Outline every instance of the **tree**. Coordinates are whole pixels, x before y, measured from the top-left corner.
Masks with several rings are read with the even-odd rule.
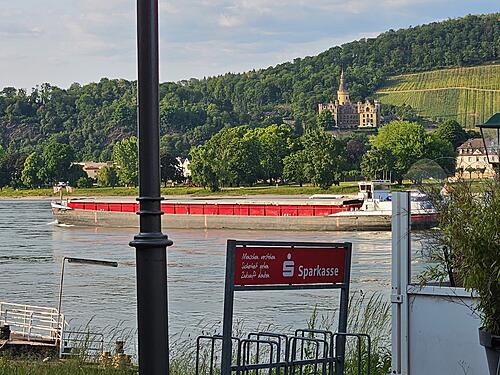
[[[434,132],[429,135],[428,141],[426,147],[426,154],[427,158],[434,161],[442,167],[447,176],[455,174],[456,162],[456,154],[455,149],[450,141],[444,139],[440,137]]]
[[[21,177],[23,184],[29,187],[33,188],[38,187],[42,184],[42,180],[40,176],[40,171],[42,167],[43,162],[40,156],[35,152],[33,152],[26,158],[22,172]]]
[[[212,192],[218,191],[220,188],[219,182],[215,168],[215,155],[210,154],[214,151],[204,145],[201,146],[193,147],[190,152],[191,158],[190,168],[191,170],[193,182],[204,187],[204,188],[209,187]]]
[[[11,161],[8,154],[6,154],[2,146],[0,144],[0,190],[1,190],[6,186],[8,186],[11,182],[14,172],[13,168],[14,166],[10,163]]]
[[[364,134],[351,134],[350,136],[340,139],[345,145],[345,156],[348,170],[359,170],[362,158],[366,153],[370,146],[369,144],[368,137]]]
[[[161,180],[166,188],[168,181],[178,182],[182,182],[184,180],[184,176],[182,167],[179,163],[178,159],[167,153],[163,153],[160,155],[161,173]]]
[[[380,150],[388,150],[394,157],[394,164],[391,169],[393,178],[397,180],[401,183],[404,175],[409,169],[413,163],[421,159],[425,156],[426,148],[429,138],[424,128],[419,124],[414,122],[400,121],[393,121],[380,129],[377,135],[370,139],[371,146]]]
[[[99,186],[106,187],[111,187],[113,188],[118,185],[119,181],[117,170],[114,166],[103,166],[97,173],[97,182]]]
[[[138,180],[138,142],[137,137],[133,136],[117,142],[114,147],[112,156],[113,160],[117,167],[118,176],[121,183],[126,186],[137,186]]]
[[[453,120],[447,120],[440,124],[433,134],[438,138],[446,142],[450,142],[454,150],[468,139],[470,138],[467,133],[457,121]]]
[[[390,149],[382,149],[372,148],[363,157],[360,165],[362,174],[365,178],[370,179],[388,179],[392,177],[391,171],[394,170],[395,158]]]
[[[345,164],[345,160],[343,159],[341,142],[335,139],[330,135],[319,129],[307,131],[302,138],[302,143],[304,146],[304,152],[307,161],[305,165],[305,172],[307,179],[315,185],[327,190],[335,181],[340,179],[341,172]]]
[[[306,175],[305,167],[307,163],[307,156],[305,150],[300,150],[296,152],[285,157],[283,161],[283,174],[284,178],[288,181],[292,181],[298,184],[302,187],[304,183],[308,181]]]
[[[53,140],[46,144],[41,155],[41,160],[42,164],[38,175],[41,177],[43,183],[48,184],[55,183],[61,181],[66,181],[70,180],[74,172],[71,168],[72,163],[75,159],[73,149],[67,144],[63,144]]]
[[[319,112],[317,116],[316,121],[317,128],[324,130],[330,130],[334,128],[335,126],[335,120],[334,120],[332,112],[329,110],[324,110],[320,112]]]
[[[93,182],[93,180],[87,176],[87,173],[83,170],[83,166],[78,164],[72,164],[69,169],[69,171],[68,176],[66,180],[70,185],[71,186],[86,187],[91,187]],[[90,183],[90,186],[79,186],[78,183],[79,183],[83,185],[89,185]]]
[[[75,184],[76,184],[77,187],[82,188],[91,188],[93,185],[93,180],[90,178],[86,176],[83,176],[79,178],[78,179]]]
[[[269,181],[271,185],[273,181],[283,177],[283,160],[290,152],[290,148],[289,146],[293,130],[287,125],[278,125],[274,124],[267,127],[255,129],[254,132],[259,144],[259,162],[262,169],[263,177],[264,179]]]

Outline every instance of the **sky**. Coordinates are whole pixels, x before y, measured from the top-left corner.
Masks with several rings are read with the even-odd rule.
[[[200,78],[231,72],[240,72],[272,66],[299,57],[317,54],[333,46],[366,37],[374,37],[383,32],[471,14],[498,12],[500,7],[496,0],[233,0],[160,0],[160,81],[176,81],[193,77]],[[65,88],[74,82],[85,83],[97,81],[102,77],[136,79],[136,2],[132,0],[0,0],[0,87],[11,86],[28,89],[45,82]]]

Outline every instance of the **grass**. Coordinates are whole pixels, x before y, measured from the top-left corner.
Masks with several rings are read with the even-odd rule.
[[[390,370],[391,353],[390,348],[391,317],[389,301],[379,293],[367,294],[358,292],[351,295],[349,310],[348,332],[365,333],[370,335],[372,342],[371,375],[386,375]],[[96,375],[128,375],[137,374],[137,367],[115,368],[109,365],[105,366],[85,363],[77,358],[63,361],[55,360],[45,362],[26,359],[22,360],[11,359],[0,356],[0,375],[71,375],[75,374]],[[171,341],[170,375],[194,375],[194,367],[196,352],[194,339],[190,337],[179,337]],[[312,329],[323,329],[335,331],[337,326],[338,317],[335,313],[319,316],[315,310],[308,323],[308,327]],[[357,349],[353,341],[347,341],[346,368],[345,375],[357,375],[358,360],[355,354]],[[236,322],[234,336],[243,337],[243,322]],[[361,364],[362,374],[367,374],[367,357],[364,353]],[[202,334],[214,334],[216,327],[208,327],[202,330]],[[261,327],[261,331],[273,331],[273,327]],[[204,356],[202,352],[201,358],[209,362],[209,356]],[[216,368],[213,374],[220,374],[220,370]],[[363,354],[366,348],[365,342],[362,346]],[[303,375],[312,373],[304,369]]]
[[[383,87],[378,90],[377,97],[384,104],[402,105],[406,104],[416,109],[420,116],[435,120],[454,119],[467,128],[473,128],[484,122],[492,115],[500,110],[500,64],[473,67],[445,69],[390,77]]]
[[[123,369],[111,367],[103,367],[96,364],[88,364],[77,360],[53,361],[41,362],[43,361],[17,360],[0,357],[0,375],[76,375],[80,374],[91,375],[133,375],[137,374],[137,369],[134,367]]]
[[[333,186],[325,191],[318,187],[310,186],[304,186],[282,185],[278,186],[260,185],[252,187],[224,188],[218,192],[211,192],[210,190],[199,187],[183,187],[185,186],[161,188],[161,193],[165,196],[183,195],[196,196],[218,196],[241,195],[309,195],[321,193],[328,194],[341,194],[354,193],[358,191],[357,182],[344,182],[337,186]],[[113,188],[104,187],[96,187],[94,188],[77,188],[73,193],[69,194],[65,193],[63,196],[138,196],[138,188],[117,187]],[[0,197],[5,198],[58,197],[59,195],[53,193],[52,189],[45,188],[37,189],[19,189],[5,188],[0,191]]]

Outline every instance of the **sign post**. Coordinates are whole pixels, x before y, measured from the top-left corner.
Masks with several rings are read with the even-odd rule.
[[[232,331],[235,291],[280,290],[315,289],[340,289],[340,308],[338,328],[338,333],[347,333],[347,316],[352,243],[277,242],[263,241],[243,241],[229,240],[227,245],[223,329],[222,359],[221,370],[222,375],[230,375],[232,363]],[[345,348],[345,337],[337,336],[336,348],[339,358],[336,369],[336,374],[343,374],[343,363]]]

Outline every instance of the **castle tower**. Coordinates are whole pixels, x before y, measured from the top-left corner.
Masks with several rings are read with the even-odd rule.
[[[343,69],[342,69],[339,88],[337,92],[338,104],[343,105],[350,103],[349,95],[346,87],[344,77],[344,73]]]

